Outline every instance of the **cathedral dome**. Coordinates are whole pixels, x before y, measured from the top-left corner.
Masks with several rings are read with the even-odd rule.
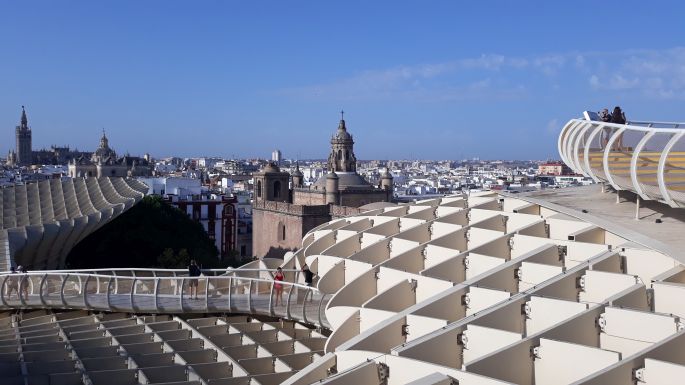
[[[95,160],[100,159],[104,160],[108,158],[116,158],[116,154],[114,150],[109,147],[108,143],[108,139],[103,129],[103,134],[100,140],[100,144],[98,148],[93,154],[93,159]]]

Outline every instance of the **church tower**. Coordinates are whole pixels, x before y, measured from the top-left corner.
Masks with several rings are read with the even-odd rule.
[[[344,111],[341,111],[341,119],[337,130],[331,139],[331,152],[328,161],[328,171],[337,173],[342,172],[356,172],[356,158],[353,151],[353,147],[354,143],[352,135],[347,132],[344,117]]]
[[[16,125],[16,154],[17,164],[23,166],[32,165],[32,133],[28,123],[27,117],[24,106],[22,106],[22,113],[19,127]]]
[[[255,203],[261,203],[265,201],[288,202],[290,201],[289,185],[290,174],[286,172],[282,172],[275,162],[269,162],[263,169],[253,175],[255,183]]]

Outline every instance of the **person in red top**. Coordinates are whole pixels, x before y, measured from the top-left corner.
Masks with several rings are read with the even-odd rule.
[[[274,281],[275,302],[275,306],[279,306],[279,302],[282,306],[282,298],[283,286],[280,282],[284,281],[284,275],[281,267],[278,267],[276,272],[274,276],[273,275]]]

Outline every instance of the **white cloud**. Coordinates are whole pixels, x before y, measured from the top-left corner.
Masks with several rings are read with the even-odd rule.
[[[412,99],[419,101],[482,99],[489,97],[495,99],[522,97],[529,90],[512,84],[516,75],[538,80],[536,73],[545,75],[549,80],[548,87],[553,89],[563,79],[574,79],[574,75],[583,78],[589,74],[589,87],[599,91],[614,91],[631,92],[649,98],[685,98],[685,48],[677,47],[665,50],[631,50],[607,52],[592,51],[582,52],[555,53],[516,57],[492,54],[443,62],[362,71],[348,77],[314,85],[301,86],[280,90],[281,94],[300,97],[334,98],[339,100]]]
[[[667,99],[680,98],[685,98],[685,48],[680,47],[663,50],[634,50],[619,52],[614,52],[604,57],[604,66],[597,66],[598,71],[589,77],[589,82],[592,87],[599,90],[620,91],[629,91],[636,92],[649,98]]]

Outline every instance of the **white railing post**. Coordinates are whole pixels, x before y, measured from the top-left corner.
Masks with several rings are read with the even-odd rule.
[[[135,311],[134,299],[136,283],[137,279],[134,275],[134,277],[131,285],[130,294],[130,302],[131,310],[134,311]]]
[[[249,311],[253,311],[254,310],[252,306],[252,289],[254,280],[250,279],[248,289],[248,293],[247,302]]]
[[[5,291],[7,290],[6,286],[6,282],[8,278],[9,274],[5,275],[4,275],[2,279],[2,284],[0,287],[1,291],[0,294],[0,299],[2,302],[3,306],[7,307],[9,306],[5,298]]]
[[[588,175],[596,182],[600,182],[600,180],[595,174],[590,162],[590,154],[591,146],[597,135],[602,133],[605,126],[600,124],[600,125],[596,126],[588,138],[588,142],[584,149],[584,162]],[[600,136],[600,144],[602,139]]]
[[[88,283],[91,277],[91,275],[87,275],[85,282],[82,288],[82,292],[84,304],[84,305],[88,310],[90,307],[87,297],[87,291]]]
[[[208,304],[208,298],[210,281],[210,277],[208,276],[206,276],[205,281],[205,310],[207,313],[209,309]]]
[[[270,284],[270,291],[268,304],[269,308],[269,314],[273,316],[275,315],[273,305],[274,288],[274,284],[272,281]]]
[[[47,280],[48,276],[48,274],[44,274],[41,280],[39,290],[39,298],[43,306],[47,306],[47,304],[45,300],[43,295],[44,285]]]
[[[231,277],[232,278],[228,278],[229,282],[228,287],[228,310],[229,312],[232,311],[232,291],[233,278]]]
[[[630,173],[631,181],[636,192],[639,196],[646,200],[652,199],[643,191],[639,183],[637,172],[637,164],[639,157],[640,153],[649,140],[654,136],[655,132],[651,131],[645,133],[645,134],[638,143],[634,150],[631,158],[630,169]]]
[[[179,290],[179,298],[180,310],[183,311],[183,292],[185,280],[185,278],[181,278],[181,284]]]
[[[318,318],[319,326],[323,328],[324,327],[323,322],[322,315],[322,308],[326,294],[320,293],[322,294],[321,298],[319,302],[318,309]]]
[[[606,146],[603,156],[603,164],[605,175],[607,180],[614,189],[618,191],[624,189],[618,185],[614,182],[609,165],[609,155],[615,141],[622,137],[623,133],[626,131],[626,127],[623,127],[614,132],[614,134],[610,138]]]
[[[61,301],[65,307],[67,306],[67,302],[66,302],[64,293],[65,287],[69,277],[69,274],[67,274],[63,280],[61,284],[60,293],[60,297]]]
[[[294,290],[295,292],[296,288],[294,285],[291,285],[291,288],[288,294],[288,296],[286,306],[286,314],[287,318],[292,318],[291,313],[291,298]]]
[[[659,188],[663,199],[665,203],[672,207],[680,207],[680,205],[676,204],[671,197],[666,185],[665,176],[665,168],[668,157],[672,149],[679,140],[685,135],[685,131],[681,131],[681,132],[674,134],[668,142],[665,147],[662,151],[661,156],[659,160],[657,172],[657,179]]]
[[[303,299],[302,312],[302,320],[306,323],[308,322],[306,314],[306,307],[307,299],[309,295],[311,292],[311,288],[308,288]]]
[[[154,283],[154,306],[157,313],[159,313],[158,297],[159,293],[159,288],[160,278],[156,277],[155,276]]]
[[[112,284],[113,279],[116,280],[116,277],[113,276],[109,278],[106,295],[107,307],[110,311],[111,309],[111,297],[110,299]]]

